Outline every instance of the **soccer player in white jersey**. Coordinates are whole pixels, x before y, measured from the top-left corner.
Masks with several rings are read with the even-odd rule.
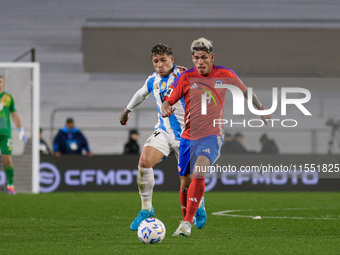
[[[154,215],[155,211],[152,205],[152,196],[154,184],[154,180],[153,167],[164,159],[173,151],[178,160],[179,143],[182,130],[184,127],[184,99],[180,100],[174,105],[176,112],[168,118],[163,118],[160,116],[163,97],[170,86],[185,68],[174,65],[174,59],[171,48],[167,45],[159,43],[151,49],[152,62],[156,72],[149,75],[143,87],[136,92],[129,103],[120,116],[120,124],[127,125],[129,117],[129,113],[139,105],[152,93],[154,99],[157,105],[158,115],[158,120],[153,133],[147,140],[144,145],[138,164],[138,187],[141,198],[142,208],[138,215],[130,225],[130,230],[137,230],[140,223],[145,219]],[[191,180],[191,175],[180,177],[181,186],[180,193],[181,201],[186,200],[186,196]],[[202,228],[206,221],[206,215],[203,201],[197,211],[197,228]],[[182,205],[183,218],[187,209]]]

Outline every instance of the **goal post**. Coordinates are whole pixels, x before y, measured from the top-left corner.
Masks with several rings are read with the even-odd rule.
[[[15,173],[14,182],[18,193],[24,192],[39,193],[39,166],[40,162],[39,145],[40,108],[40,64],[36,63],[18,62],[14,63],[10,62],[0,62],[0,75],[4,76],[5,84],[4,90],[13,95],[20,119],[21,123],[25,130],[26,138],[26,145],[24,146],[18,144],[18,134],[14,122],[12,125],[13,155],[14,173]],[[4,185],[4,180],[2,180],[2,185]]]

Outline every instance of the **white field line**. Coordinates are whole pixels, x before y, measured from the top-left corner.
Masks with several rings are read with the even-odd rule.
[[[264,211],[287,211],[294,210],[298,211],[303,210],[315,210],[320,208],[316,208],[312,207],[314,208],[285,208],[277,209],[279,208],[265,209],[246,209],[230,210],[220,211],[212,213],[212,215],[243,218],[248,218],[259,219],[259,215],[251,215],[233,214],[236,213],[243,212]],[[339,220],[340,218],[328,217],[305,217],[285,216],[260,216],[262,220],[263,219],[288,219],[317,220]],[[327,208],[322,208],[325,209]]]

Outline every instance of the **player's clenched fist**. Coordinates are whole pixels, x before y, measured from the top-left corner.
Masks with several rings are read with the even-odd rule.
[[[127,125],[129,117],[130,110],[126,109],[122,112],[122,113],[120,117],[120,121],[121,125]]]
[[[176,108],[175,107],[172,109],[171,110],[171,106],[169,102],[168,101],[164,101],[162,105],[161,111],[161,115],[164,119],[164,117],[168,117],[172,115]]]

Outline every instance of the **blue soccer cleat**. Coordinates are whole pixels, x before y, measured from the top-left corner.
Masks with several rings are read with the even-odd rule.
[[[202,229],[204,226],[206,222],[207,216],[204,203],[204,196],[201,201],[201,205],[196,211],[195,218],[196,216],[196,225],[197,229]]]
[[[137,231],[138,229],[138,227],[142,221],[148,218],[153,216],[155,212],[154,207],[152,207],[150,211],[146,209],[142,210],[138,213],[138,215],[132,222],[130,226],[130,229],[133,231]]]

